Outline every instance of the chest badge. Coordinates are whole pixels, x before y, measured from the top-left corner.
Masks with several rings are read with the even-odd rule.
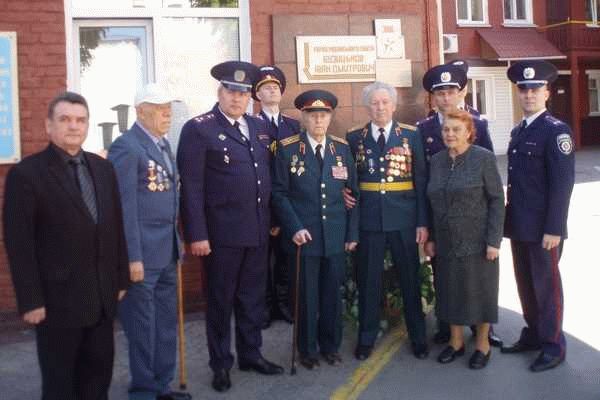
[[[222,133],[218,135],[218,137],[221,141],[225,141],[226,139],[226,138],[225,134]]]

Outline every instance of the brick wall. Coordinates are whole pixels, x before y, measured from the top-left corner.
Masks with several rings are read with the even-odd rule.
[[[23,157],[43,149],[47,143],[44,127],[44,119],[48,102],[60,91],[66,89],[66,54],[64,9],[63,0],[28,1],[18,0],[0,0],[0,31],[17,31],[18,75],[21,140],[21,149]],[[16,306],[4,246],[0,246],[0,323],[8,316],[14,316]],[[11,165],[0,165],[0,196],[3,196],[5,176]],[[0,207],[3,202],[0,197]]]
[[[252,61],[256,64],[277,64],[286,74],[288,86],[282,102],[282,110],[288,114],[298,117],[298,113],[293,107],[294,97],[301,92],[310,88],[320,87],[331,91],[338,96],[339,104],[330,130],[337,134],[342,135],[350,127],[368,120],[366,112],[360,103],[360,93],[365,84],[326,84],[298,85],[295,64],[295,56],[289,57],[290,50],[295,48],[295,35],[374,35],[373,18],[400,18],[403,22],[403,33],[405,37],[407,49],[407,57],[413,61],[413,88],[398,88],[399,106],[394,118],[406,123],[413,124],[425,115],[428,109],[428,97],[421,87],[422,76],[429,66],[437,64],[439,60],[436,1],[432,0],[393,1],[385,0],[263,0],[250,2],[250,11],[252,42]]]

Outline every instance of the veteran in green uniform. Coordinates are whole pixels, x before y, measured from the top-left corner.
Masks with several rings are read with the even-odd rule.
[[[421,139],[415,127],[394,121],[393,114],[396,110],[397,96],[395,88],[385,83],[375,82],[363,88],[363,103],[368,109],[371,121],[365,125],[350,131],[347,137],[356,160],[360,192],[360,243],[357,256],[357,275],[359,294],[359,334],[355,355],[357,359],[364,360],[370,355],[379,330],[382,278],[385,250],[390,249],[394,265],[399,273],[406,323],[414,355],[420,359],[427,357],[428,353],[426,342],[424,316],[421,305],[418,245],[427,241],[426,165]]]
[[[345,252],[354,250],[358,241],[358,209],[346,210],[343,199],[343,190],[348,188],[356,198],[359,194],[356,177],[355,163],[348,143],[343,139],[327,134],[333,110],[337,104],[337,98],[331,93],[321,90],[312,90],[301,94],[295,100],[295,106],[302,111],[302,121],[307,131],[279,141],[273,168],[272,191],[272,205],[282,228],[284,251],[291,257],[290,265],[295,265],[296,247],[301,246],[298,329],[298,350],[300,354],[300,363],[309,370],[319,366],[319,352],[329,365],[340,364],[341,358],[338,352],[342,338],[342,306],[340,290],[345,272]]]

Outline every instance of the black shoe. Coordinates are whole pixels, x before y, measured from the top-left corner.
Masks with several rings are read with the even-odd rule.
[[[322,355],[326,362],[330,365],[335,366],[333,365],[338,365],[342,363],[342,359],[340,355],[337,353],[322,353]]]
[[[412,343],[412,349],[414,356],[418,359],[426,359],[429,353],[428,347],[426,343]]]
[[[320,366],[320,364],[317,358],[309,356],[302,356],[301,354],[300,359],[300,364],[304,366],[306,369],[311,370]]]
[[[433,338],[434,343],[438,344],[442,344],[447,343],[450,339],[450,333],[448,332],[442,331],[438,331],[434,336],[434,340]]]
[[[541,349],[541,345],[533,345],[525,343],[521,341],[518,341],[513,344],[508,346],[503,346],[501,349],[501,353],[509,354],[526,352],[531,351],[536,351]]]
[[[464,344],[459,350],[455,350],[452,346],[448,345],[439,355],[437,359],[438,361],[439,362],[444,364],[449,363],[455,360],[456,357],[463,356],[465,352],[465,349]]]
[[[548,354],[544,352],[541,352],[534,362],[530,366],[530,370],[533,372],[540,372],[548,370],[554,368],[564,361],[564,357],[554,356]]]
[[[488,338],[490,345],[494,347],[501,348],[503,347],[503,341],[496,335],[492,329],[490,329],[490,331],[488,333]]]
[[[219,392],[224,392],[231,388],[231,383],[229,375],[229,370],[222,369],[214,372],[212,384],[213,389]]]
[[[246,371],[253,370],[261,374],[266,375],[276,375],[281,374],[285,371],[282,367],[267,360],[262,357],[253,361],[249,361],[239,362],[239,370]]]
[[[491,348],[485,356],[481,351],[477,350],[474,352],[470,358],[469,363],[469,368],[474,369],[480,369],[484,368],[487,364],[490,358],[491,354]]]
[[[357,345],[356,349],[355,350],[355,358],[361,361],[367,359],[371,354],[373,347],[371,346],[361,345]]]

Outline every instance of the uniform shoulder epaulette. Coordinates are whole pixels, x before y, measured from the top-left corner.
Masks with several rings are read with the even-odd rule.
[[[411,125],[398,122],[397,121],[397,125],[402,128],[409,130],[416,131],[416,126]]]
[[[342,138],[338,137],[334,135],[331,135],[330,138],[334,141],[348,145],[349,144],[348,141]]]
[[[193,119],[198,122],[204,122],[213,119],[215,116],[213,112],[211,111],[204,114],[198,116]]]
[[[364,124],[360,124],[356,125],[348,129],[347,132],[348,133],[361,129],[364,127]]]
[[[260,119],[260,120],[264,120],[264,118],[262,114],[260,113],[258,113],[254,115],[254,117]]]
[[[282,146],[286,146],[297,142],[300,141],[300,135],[296,134],[298,135],[294,135],[281,140],[280,143]]]
[[[416,125],[417,127],[422,124],[426,122],[427,122],[431,121],[434,117],[438,117],[435,115],[431,115],[417,122]]]
[[[551,115],[546,115],[545,118],[547,120],[553,124],[554,125],[563,125],[566,124],[562,121],[558,119]]]

